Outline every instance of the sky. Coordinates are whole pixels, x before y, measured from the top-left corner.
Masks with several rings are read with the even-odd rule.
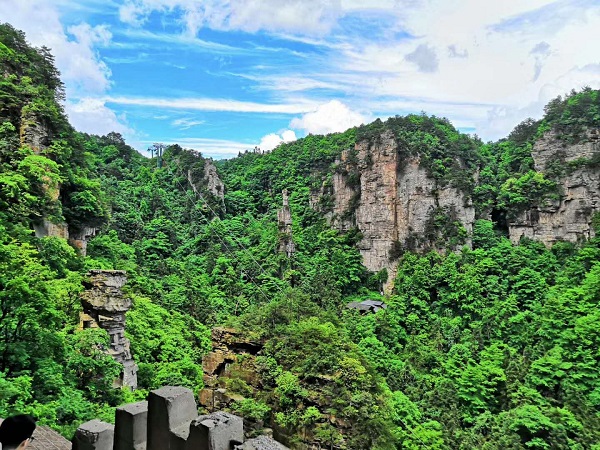
[[[129,144],[142,151],[155,142],[176,143],[217,159],[232,157],[257,145],[264,150],[307,135],[336,132],[380,118],[421,112],[447,118],[463,132],[476,134],[486,141],[505,137],[522,119],[542,117],[544,105],[554,97],[585,86],[600,89],[600,0],[128,0],[0,0],[0,22],[7,22],[24,31],[31,45],[51,47],[66,87],[65,109],[76,130],[102,135],[112,131],[121,133]]]

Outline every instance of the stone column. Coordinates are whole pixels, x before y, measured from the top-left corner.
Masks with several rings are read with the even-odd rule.
[[[108,352],[115,360],[123,365],[123,371],[119,379],[114,382],[115,387],[127,386],[133,389],[137,389],[137,367],[132,357],[129,340],[125,336],[125,313],[131,308],[131,300],[123,295],[121,289],[127,281],[125,271],[115,270],[91,270],[88,274],[88,280],[85,284],[87,289],[80,295],[83,308],[81,318],[81,328],[98,327],[105,329],[110,334],[110,345]]]
[[[190,425],[190,431],[185,450],[194,450],[198,449],[209,450],[229,450],[235,445],[240,444],[244,441],[243,424],[243,418],[224,412],[216,412],[211,414],[201,416],[192,421]]]
[[[81,425],[77,430],[73,440],[73,450],[113,450],[114,436],[114,426],[97,419],[95,419]]]
[[[114,450],[146,450],[147,444],[147,432],[148,404],[147,400],[136,403],[128,404],[116,409],[115,416],[115,441]]]
[[[147,450],[183,450],[189,433],[191,421],[198,416],[197,408],[192,390],[186,388],[168,386],[150,392],[148,399],[148,433]]]

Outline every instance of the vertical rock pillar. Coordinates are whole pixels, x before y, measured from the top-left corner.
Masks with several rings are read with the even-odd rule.
[[[110,336],[110,345],[108,352],[115,360],[123,365],[123,371],[119,379],[114,382],[115,387],[127,386],[133,389],[137,389],[137,366],[132,357],[129,340],[125,336],[125,312],[131,308],[131,300],[123,295],[121,288],[126,284],[126,272],[117,270],[91,270],[88,274],[88,280],[85,284],[87,289],[81,294],[83,310],[80,324],[81,328],[99,327],[106,330]]]
[[[279,249],[279,253],[285,253],[288,258],[292,258],[295,252],[295,246],[292,234],[292,223],[291,210],[289,204],[289,197],[287,189],[282,191],[283,199],[283,205],[282,209],[278,211],[278,226],[280,238]]]

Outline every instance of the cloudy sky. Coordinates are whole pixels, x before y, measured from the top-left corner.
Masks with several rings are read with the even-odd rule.
[[[0,0],[0,20],[25,31],[31,44],[51,47],[67,89],[66,109],[73,125],[81,131],[103,134],[113,130],[122,133],[131,144],[142,151],[153,142],[178,143],[219,159],[259,145],[263,150],[310,133],[329,133],[392,115],[423,111],[450,119],[460,129],[491,141],[504,136],[522,119],[541,116],[545,102],[557,95],[588,85],[600,89],[600,0],[109,0]]]

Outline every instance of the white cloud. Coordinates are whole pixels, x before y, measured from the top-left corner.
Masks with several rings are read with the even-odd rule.
[[[258,146],[261,150],[265,151],[269,151],[273,149],[282,143],[295,141],[297,139],[296,135],[294,131],[289,129],[279,133],[271,133],[263,136]]]
[[[70,27],[66,32],[61,22],[59,13],[51,2],[14,0],[1,0],[0,5],[0,17],[18,29],[25,31],[28,41],[37,46],[48,46],[55,57],[56,64],[61,73],[61,77],[66,86],[68,96],[75,96],[84,91],[103,92],[110,86],[110,71],[106,65],[100,58],[96,50],[96,46],[108,45],[111,35],[107,27],[102,25],[93,27],[85,23]]]
[[[125,124],[126,122],[124,117],[118,117],[113,110],[105,106],[104,101],[93,98],[83,98],[77,101],[67,101],[65,108],[70,122],[77,130],[92,134],[105,135],[113,131],[120,133],[126,136],[134,136],[134,131]]]
[[[369,39],[369,35],[331,35],[327,41],[340,44],[332,48],[309,69],[294,75],[296,81],[288,84],[289,74],[285,73],[264,78],[260,89],[271,90],[279,95],[299,95],[302,86],[309,95],[318,86],[324,86],[339,93],[349,107],[368,110],[378,115],[423,111],[448,117],[459,127],[475,127],[483,139],[494,139],[505,136],[521,120],[529,115],[540,118],[546,101],[571,90],[600,83],[600,73],[590,68],[599,62],[597,48],[587,43],[600,41],[600,3],[591,0],[569,1],[534,0],[491,2],[476,0],[399,0],[393,4],[384,5],[390,17],[396,17],[397,30],[410,33],[393,39]],[[343,0],[343,7],[359,13],[364,9],[383,7],[378,1]]]
[[[248,102],[227,99],[209,98],[159,98],[137,97],[122,97],[106,97],[104,100],[108,103],[137,106],[193,110],[214,111],[227,111],[253,113],[271,113],[294,114],[310,111],[314,108],[314,103],[307,101],[300,101],[293,103],[283,103],[275,104]]]
[[[405,59],[416,64],[420,72],[433,72],[437,71],[439,64],[439,60],[436,53],[435,49],[425,44],[420,44],[414,51],[406,55]]]
[[[213,0],[127,0],[121,7],[119,11],[120,19],[128,24],[139,25],[145,22],[153,11],[167,12],[176,9],[183,11],[183,20],[188,34],[194,36],[204,26],[219,30],[240,30],[248,32],[255,32],[261,30],[274,32],[280,31],[297,33],[303,35],[321,35],[328,32],[342,13],[339,0],[231,0],[227,1]]]
[[[343,103],[337,100],[333,100],[319,106],[316,110],[306,113],[300,118],[294,118],[290,123],[291,128],[302,130],[307,133],[318,134],[325,134],[344,131],[350,128],[367,122],[367,118],[359,113],[351,110]]]
[[[27,40],[35,46],[48,46],[55,58],[55,63],[65,84],[67,100],[65,107],[71,122],[76,129],[90,133],[104,134],[113,131],[131,135],[132,131],[125,123],[123,118],[119,117],[100,100],[88,98],[92,95],[104,94],[111,86],[111,71],[98,54],[98,48],[110,45],[113,36],[106,25],[92,26],[83,22],[65,28],[61,22],[61,17],[57,7],[59,2],[48,0],[0,0],[0,17],[15,27],[25,32]]]
[[[179,118],[179,119],[172,120],[171,125],[178,128],[182,130],[185,130],[205,123],[205,121],[201,120],[196,120],[192,118]]]

